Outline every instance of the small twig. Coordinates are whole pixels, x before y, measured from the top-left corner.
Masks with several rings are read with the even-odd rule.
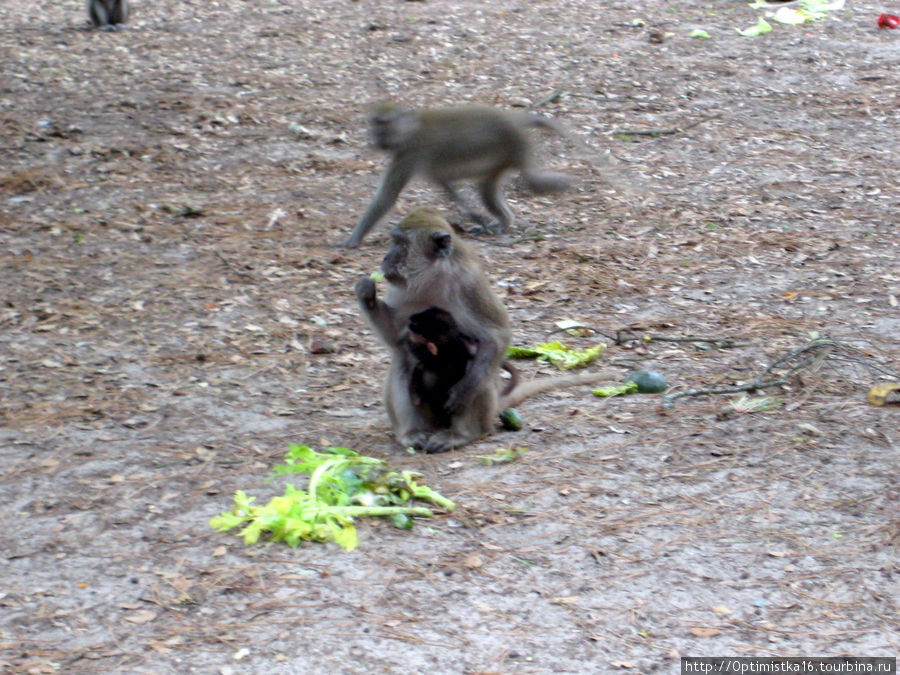
[[[581,98],[598,101],[604,102],[608,102],[610,98],[600,95],[591,95],[571,92],[566,95],[575,98]]]
[[[721,348],[732,348],[748,346],[754,344],[754,341],[745,340],[741,341],[734,338],[726,337],[721,338],[692,336],[668,336],[653,334],[646,334],[640,335],[629,329],[620,329],[616,331],[614,342],[617,346],[623,344],[629,340],[638,340],[644,342],[699,343],[705,343],[712,344]]]
[[[647,130],[614,130],[612,135],[624,135],[629,136],[633,135],[657,137],[667,135],[673,135],[687,131],[703,123],[721,117],[723,113],[717,113],[713,115],[704,117],[683,127],[675,127],[667,129]]]
[[[683,337],[671,337],[651,334],[647,334],[647,341],[652,342],[692,343],[707,343],[715,345],[721,348],[732,348],[749,346],[755,343],[748,340],[742,341],[738,341],[732,338],[707,338],[691,336]]]
[[[214,253],[216,257],[226,265],[231,271],[239,276],[252,279],[253,275],[238,268],[221,254],[217,250]]]
[[[780,386],[786,384],[788,380],[784,378],[765,382],[761,382],[757,379],[747,384],[716,388],[694,389],[667,395],[663,397],[663,405],[667,408],[671,408],[675,399],[687,396],[693,396],[745,392],[750,392],[771,387]]]
[[[543,99],[527,107],[528,110],[533,110],[543,106],[550,103],[557,101],[564,93],[563,89],[558,89]]]

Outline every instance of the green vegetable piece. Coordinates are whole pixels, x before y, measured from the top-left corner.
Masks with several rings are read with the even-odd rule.
[[[397,513],[389,516],[389,519],[396,528],[408,530],[413,528],[413,519],[409,515],[402,513]]]
[[[812,16],[806,12],[788,7],[780,7],[772,16],[773,20],[783,24],[792,25],[799,25],[804,23],[809,20],[814,20]]]
[[[382,460],[364,456],[346,448],[328,448],[318,453],[309,447],[292,445],[285,457],[286,463],[275,467],[276,475],[303,473],[310,476],[307,489],[303,490],[286,483],[284,495],[273,497],[265,506],[254,506],[254,498],[241,491],[235,492],[233,509],[210,520],[210,525],[220,532],[243,526],[239,532],[247,546],[256,543],[264,533],[269,533],[273,541],[283,542],[295,548],[302,541],[333,541],[347,550],[353,550],[359,543],[353,522],[354,518],[382,516],[397,518],[401,516],[408,518],[434,516],[429,508],[408,505],[411,499],[422,499],[452,510],[455,504],[427,486],[418,485],[412,472],[391,472]]]
[[[499,414],[503,428],[512,431],[518,431],[522,429],[523,423],[520,413],[514,408],[506,408],[499,413]]]
[[[507,358],[522,359],[537,358],[541,356],[542,352],[533,348],[510,346],[507,351]]]
[[[708,39],[711,37],[707,31],[700,29],[694,29],[689,35],[690,37],[695,38],[703,38]]]
[[[601,356],[606,349],[606,345],[602,343],[588,349],[575,349],[567,347],[558,341],[543,343],[531,348],[509,347],[507,353],[507,358],[536,358],[552,363],[560,369],[567,370],[587,365]]]
[[[414,498],[427,500],[450,511],[455,509],[455,503],[427,486],[420,486],[415,482],[414,477],[418,475],[410,471],[403,471],[401,475],[402,478]]]
[[[772,30],[772,26],[762,18],[759,18],[758,23],[754,26],[739,31],[739,35],[750,37],[758,36],[769,32]]]
[[[507,463],[514,461],[523,455],[528,449],[520,446],[519,448],[500,448],[495,451],[493,455],[478,456],[482,464],[489,466]]]
[[[384,280],[384,273],[380,270],[375,270],[370,274],[370,278],[377,283],[378,283]]]
[[[619,385],[614,385],[592,389],[592,391],[596,396],[603,397],[608,397],[638,393],[639,389],[637,383],[633,382],[629,382]]]
[[[640,393],[660,393],[667,390],[668,386],[664,378],[658,372],[647,370],[639,370],[630,374],[626,379],[626,383],[631,382],[637,385],[637,391]]]

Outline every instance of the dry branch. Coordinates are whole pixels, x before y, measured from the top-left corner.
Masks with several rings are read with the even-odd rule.
[[[656,137],[661,136],[682,133],[708,121],[721,117],[722,113],[716,113],[716,114],[704,117],[685,126],[663,129],[631,130],[614,130],[612,135],[631,136],[635,135]]]
[[[816,338],[778,358],[766,367],[762,372],[749,382],[739,385],[688,390],[667,395],[663,398],[665,408],[671,408],[675,400],[682,397],[728,393],[748,392],[786,385],[792,376],[803,370],[816,370],[827,360],[847,361],[862,364],[877,372],[888,375],[894,375],[886,365],[873,360],[856,348],[848,344],[828,338]],[[774,372],[781,371],[779,375]]]

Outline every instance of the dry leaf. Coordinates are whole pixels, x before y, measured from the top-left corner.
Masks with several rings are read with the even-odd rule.
[[[727,616],[732,614],[732,611],[727,607],[723,605],[713,606],[712,609],[713,612],[720,616]]]
[[[560,597],[551,598],[550,601],[555,604],[568,605],[575,604],[580,600],[580,596],[564,596]]]
[[[481,567],[483,564],[483,562],[479,555],[475,554],[471,554],[465,558],[463,562],[464,566],[470,569],[475,569]]]
[[[150,610],[140,610],[126,617],[126,620],[135,624],[144,624],[154,620],[157,616],[157,612]]]
[[[722,632],[720,629],[709,627],[694,627],[690,629],[690,633],[695,636],[700,637],[710,637],[718,635]]]

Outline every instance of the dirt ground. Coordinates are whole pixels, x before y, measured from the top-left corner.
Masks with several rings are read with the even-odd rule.
[[[676,673],[680,656],[899,655],[900,406],[867,404],[870,386],[900,379],[900,249],[897,212],[900,189],[900,30],[879,30],[876,17],[897,3],[852,2],[816,24],[784,26],[755,39],[737,34],[765,12],[738,1],[493,1],[136,0],[127,31],[90,32],[81,1],[4,0],[0,7],[0,514],[0,671],[18,673]],[[451,211],[440,192],[418,182],[359,250],[337,249],[372,195],[384,157],[365,146],[364,111],[384,97],[423,107],[469,102],[534,109],[561,120],[583,143],[540,134],[541,161],[576,178],[574,190],[549,197],[508,189],[519,222],[512,233],[475,242],[513,321],[515,345],[561,338],[573,346],[610,345],[599,368],[659,370],[676,391],[748,383],[785,355],[774,376],[797,364],[786,385],[752,392],[681,397],[665,408],[660,396],[593,397],[587,388],[543,395],[522,405],[525,426],[444,455],[409,455],[393,441],[379,391],[388,356],[361,320],[351,291],[356,278],[378,268],[390,224],[419,203]],[[404,532],[381,520],[359,522],[360,547],[350,554],[333,545],[244,544],[207,524],[241,488],[265,502],[283,486],[266,480],[291,443],[346,446],[419,472],[460,507]],[[500,447],[528,447],[520,461],[487,468],[477,458]],[[599,333],[576,338],[552,332],[560,320],[580,321]],[[801,351],[816,335],[837,341],[832,348]],[[523,363],[526,378],[553,368]],[[665,341],[686,336],[732,342]]]

